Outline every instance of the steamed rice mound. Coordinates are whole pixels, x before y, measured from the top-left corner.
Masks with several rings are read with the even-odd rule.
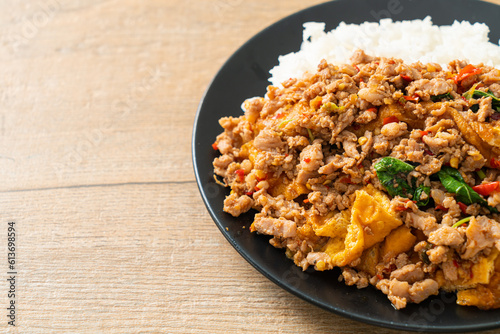
[[[280,86],[282,82],[292,77],[301,77],[304,72],[315,72],[318,63],[323,59],[330,63],[338,65],[347,63],[354,50],[361,49],[368,54],[387,57],[396,56],[409,63],[420,61],[424,63],[437,63],[444,67],[451,61],[455,59],[466,60],[470,63],[483,63],[489,66],[500,68],[500,52],[499,41],[490,42],[488,37],[489,29],[486,24],[455,21],[451,26],[435,26],[429,16],[422,20],[400,21],[395,22],[390,19],[384,19],[379,22],[366,22],[359,25],[341,22],[339,26],[329,32],[325,32],[325,23],[317,22],[308,22],[304,24],[303,42],[299,51],[284,55],[279,57],[279,65],[275,66],[270,72],[273,76],[268,80],[275,86]]]
[[[281,87],[269,86],[265,97],[248,99],[244,104],[244,115],[236,118],[224,117],[219,122],[224,129],[212,146],[221,153],[213,162],[215,173],[231,191],[224,201],[224,211],[236,217],[252,209],[257,210],[251,231],[271,236],[270,244],[285,250],[286,256],[303,269],[312,267],[320,271],[341,267],[344,283],[362,288],[372,285],[381,290],[398,310],[410,303],[418,303],[442,290],[457,291],[459,304],[476,306],[485,309],[500,307],[500,256],[500,116],[500,71],[494,67],[454,60],[445,69],[436,63],[407,63],[400,59],[369,56],[359,49],[346,64],[334,65],[322,60],[314,72],[284,81]]]

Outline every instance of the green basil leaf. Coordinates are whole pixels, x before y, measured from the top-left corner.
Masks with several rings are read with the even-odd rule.
[[[414,191],[408,183],[407,178],[407,174],[412,171],[414,167],[398,159],[390,157],[384,157],[374,165],[374,169],[377,171],[377,175],[381,183],[392,197],[397,195],[408,198],[411,193],[412,196]]]
[[[489,206],[486,200],[484,199],[467,184],[458,170],[454,168],[447,166],[443,166],[441,170],[437,174],[441,182],[447,191],[456,194],[456,200],[465,204],[468,205],[475,203],[477,203],[488,208],[491,212],[499,212],[494,208]]]
[[[441,170],[438,172],[438,176],[443,175],[450,176],[455,179],[461,182],[465,183],[465,181],[462,176],[460,172],[456,169],[449,166],[443,166]]]
[[[484,97],[491,97],[492,99],[492,109],[497,110],[495,111],[500,112],[500,98],[498,98],[490,91],[492,90],[488,90],[488,92],[478,91],[480,90],[474,90],[473,94],[472,92],[472,97],[476,99],[478,99]],[[472,109],[472,106],[471,109],[472,110],[475,112],[476,112],[478,108],[475,110]]]
[[[413,166],[398,159],[391,157],[384,157],[376,163],[374,165],[375,170],[378,172],[386,172],[394,174],[401,173],[406,173],[411,172],[414,168]]]
[[[453,97],[449,91],[448,93],[437,95],[431,96],[431,100],[434,102],[437,102],[443,99],[446,99],[453,100]]]
[[[419,206],[425,206],[429,204],[430,198],[430,192],[431,188],[426,186],[420,185],[415,191],[413,198],[416,202],[416,205]],[[428,196],[424,199],[423,200],[421,199],[422,193],[428,194],[426,195]]]
[[[447,166],[443,166],[441,170],[438,172],[438,176],[441,182],[447,191],[457,194],[457,200],[467,205],[471,204],[476,203],[484,204],[485,200],[469,186],[465,182],[459,171],[457,169]]]
[[[475,104],[471,106],[470,105],[470,110],[474,112],[477,112],[479,109],[479,104]]]
[[[500,99],[495,96],[491,91],[485,92],[477,90],[475,90],[472,95],[473,98],[477,99],[483,97],[491,97],[493,103],[500,103]]]

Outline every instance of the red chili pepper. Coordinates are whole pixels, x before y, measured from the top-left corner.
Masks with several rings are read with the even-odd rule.
[[[403,211],[407,210],[407,207],[402,206],[399,206],[395,207],[395,210],[398,211]]]
[[[458,202],[458,204],[463,214],[466,214],[466,211],[468,206],[465,204],[461,202]]]
[[[420,134],[423,138],[423,136],[428,135],[429,132],[427,131],[420,131]]]
[[[354,65],[354,66],[359,73],[360,71],[360,70],[358,66]]]
[[[312,160],[310,158],[306,158],[305,157],[304,162],[308,163]]]
[[[354,184],[351,179],[352,178],[346,177],[343,178],[339,180],[339,181],[343,183]]]
[[[368,109],[367,110],[367,111],[375,113],[377,113],[377,108],[373,107]]]
[[[456,84],[459,84],[459,82],[473,75],[480,74],[482,71],[482,69],[474,67],[474,66],[469,64],[460,70],[458,74],[454,77],[454,80]]]
[[[437,210],[441,210],[445,212],[447,212],[449,209],[441,205],[438,205],[434,208]]]
[[[500,161],[495,159],[496,158],[491,158],[490,162],[490,166],[493,168],[500,169]]]
[[[364,82],[363,78],[360,78],[360,82]]]
[[[415,200],[405,199],[405,203],[407,203],[411,201],[411,202],[416,203],[416,201]]]
[[[401,78],[405,80],[406,81],[412,81],[412,78],[410,76],[402,74],[400,74]]]
[[[403,98],[407,101],[415,102],[416,103],[418,102],[420,97],[416,95],[412,95],[414,96],[403,96]]]
[[[281,112],[276,113],[273,117],[274,119],[278,119],[284,117],[285,115],[285,113],[284,113],[280,111]]]
[[[216,142],[215,141],[212,145],[212,147],[214,150],[218,150],[218,147]]]
[[[240,182],[244,182],[245,174],[245,173],[244,169],[239,169],[234,172],[238,175],[239,179]]]
[[[255,186],[254,189],[257,193],[260,189],[259,187]]]
[[[383,119],[383,123],[384,125],[395,122],[399,122],[399,119],[395,116],[389,116],[391,117],[387,117]]]
[[[459,266],[458,262],[454,259],[453,260],[453,265],[457,268],[459,268]]]
[[[382,278],[384,277],[380,274],[377,274],[376,277],[380,280],[384,279]]]
[[[307,204],[308,202],[309,204],[309,199],[304,199],[303,202]]]
[[[481,195],[486,196],[488,196],[495,191],[500,188],[500,182],[498,181],[494,181],[496,182],[492,182],[488,183],[479,185],[472,187],[472,189]]]
[[[252,191],[250,191],[244,194],[248,195],[246,196],[252,196],[254,192]]]
[[[424,153],[431,156],[434,156],[434,153],[432,151],[428,150],[424,150]]]

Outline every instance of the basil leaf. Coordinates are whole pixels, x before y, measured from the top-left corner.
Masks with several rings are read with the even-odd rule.
[[[391,157],[384,157],[376,163],[374,164],[374,168],[375,168],[377,172],[386,172],[394,174],[399,173],[406,173],[411,172],[414,168],[413,166],[407,163],[395,158]]]
[[[492,99],[492,109],[497,110],[495,111],[500,112],[500,98],[498,98],[490,91],[492,90],[488,90],[488,92],[478,91],[480,90],[474,90],[472,94],[472,96],[473,98],[478,99],[484,97],[491,97]],[[474,112],[478,110],[473,110],[472,107],[471,108]]]
[[[420,185],[415,191],[413,199],[416,201],[416,205],[419,206],[425,206],[429,204],[430,198],[430,192],[431,188],[426,186]],[[427,195],[427,197],[423,200],[421,199],[422,193],[426,193]]]
[[[457,169],[447,166],[443,166],[441,170],[437,173],[440,180],[443,185],[447,191],[457,194],[457,200],[467,205],[474,203],[484,204],[485,200],[469,186],[465,182],[459,171]]]
[[[478,99],[482,97],[491,97],[492,99],[492,103],[500,103],[500,98],[497,98],[491,91],[485,92],[477,90],[475,90],[472,95],[473,98]]]
[[[413,166],[395,158],[389,157],[384,157],[373,166],[381,183],[392,197],[397,195],[408,198],[411,193],[412,196],[414,191],[407,181],[407,174],[413,170]]]
[[[455,179],[461,182],[465,183],[465,181],[462,176],[460,172],[456,169],[449,166],[443,166],[441,170],[438,172],[438,176],[443,175],[450,176]]]
[[[449,91],[448,93],[437,95],[431,96],[431,100],[434,102],[437,102],[443,99],[446,99],[453,100],[453,97]]]
[[[447,166],[443,166],[441,170],[437,174],[441,182],[445,188],[448,192],[455,193],[457,201],[461,202],[467,205],[477,203],[488,208],[491,212],[499,212],[494,208],[489,206],[486,200],[484,199],[467,184],[458,170],[454,168]]]

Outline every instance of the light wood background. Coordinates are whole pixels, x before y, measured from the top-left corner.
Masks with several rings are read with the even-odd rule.
[[[328,313],[293,296],[267,280],[238,255],[219,232],[206,211],[199,195],[192,170],[190,148],[192,127],[198,103],[211,79],[226,59],[251,36],[282,17],[323,1],[163,0],[42,0],[26,1],[0,0],[0,283],[0,330],[11,333],[230,333],[234,332],[271,333],[396,333]],[[16,328],[7,326],[7,221],[16,222],[17,237]]]

